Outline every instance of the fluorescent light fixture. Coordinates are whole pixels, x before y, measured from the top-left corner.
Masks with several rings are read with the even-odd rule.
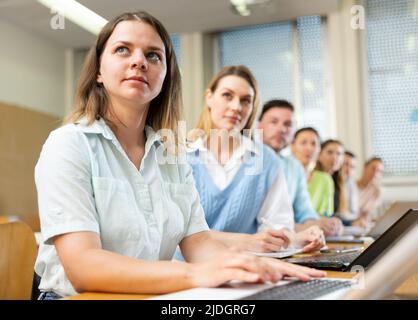
[[[251,12],[248,8],[247,4],[248,4],[246,0],[230,0],[231,3],[235,13],[237,13],[242,16],[248,16],[252,13]]]
[[[100,31],[107,22],[107,20],[102,17],[86,7],[74,0],[36,0],[45,6],[49,8],[54,12],[59,14],[88,31],[96,35],[98,35]]]
[[[272,0],[229,0],[232,5],[233,12],[238,14],[242,16],[249,16],[251,13],[250,7],[253,7],[266,4],[270,2]]]

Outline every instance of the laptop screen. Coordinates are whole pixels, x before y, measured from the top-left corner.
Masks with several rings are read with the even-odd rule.
[[[392,204],[382,217],[378,219],[374,227],[369,231],[368,235],[374,238],[378,238],[381,235],[393,225],[399,218],[403,216],[404,213],[411,209],[418,209],[418,202],[410,202],[412,201],[407,202],[399,201]]]
[[[348,270],[355,266],[361,266],[366,269],[370,267],[377,259],[381,255],[396,243],[398,239],[411,228],[417,225],[418,219],[418,210],[411,209],[406,213],[387,230],[378,238],[360,255],[348,266]]]

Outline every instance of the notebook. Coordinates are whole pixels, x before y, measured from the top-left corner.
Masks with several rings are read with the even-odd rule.
[[[261,252],[249,252],[255,255],[265,257],[278,258],[280,259],[289,257],[303,252],[303,249],[289,248],[274,252],[267,252],[269,253]]]

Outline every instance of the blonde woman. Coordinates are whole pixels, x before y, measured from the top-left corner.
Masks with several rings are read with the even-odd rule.
[[[244,66],[230,66],[222,69],[211,81],[205,93],[205,105],[195,131],[191,136],[191,149],[188,156],[207,221],[215,238],[229,246],[251,251],[276,251],[288,246],[303,247],[305,251],[313,251],[319,249],[324,243],[322,231],[316,226],[295,234],[292,208],[283,172],[278,159],[272,149],[245,136],[249,132],[256,115],[259,99],[257,83],[250,71]]]
[[[214,287],[233,279],[249,282],[276,281],[287,274],[304,280],[324,274],[310,269],[305,269],[269,259],[261,259],[250,255],[229,250],[220,242],[211,238],[193,181],[190,167],[186,164],[162,164],[157,161],[159,148],[165,148],[158,131],[162,129],[174,130],[179,116],[181,91],[179,71],[168,33],[159,21],[145,12],[124,13],[111,20],[101,31],[95,44],[90,51],[80,78],[75,109],[68,118],[67,124],[51,133],[43,147],[35,172],[43,242],[40,247],[35,269],[40,278],[41,299],[54,299],[86,291],[159,294],[200,286]],[[188,263],[170,261],[178,243]]]

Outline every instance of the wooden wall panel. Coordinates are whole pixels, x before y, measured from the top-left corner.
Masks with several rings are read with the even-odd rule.
[[[39,112],[0,102],[0,215],[16,215],[29,224],[35,232],[40,230],[38,213],[36,191],[34,181],[34,168],[39,156],[40,151],[50,131],[60,126],[61,122],[59,118]]]

